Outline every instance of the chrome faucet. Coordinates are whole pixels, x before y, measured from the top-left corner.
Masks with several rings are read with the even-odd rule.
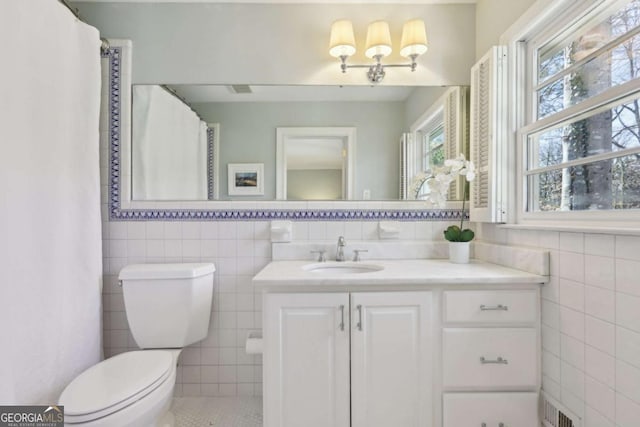
[[[345,261],[344,248],[346,244],[345,240],[343,236],[339,236],[337,244],[336,257],[336,261],[340,262]]]

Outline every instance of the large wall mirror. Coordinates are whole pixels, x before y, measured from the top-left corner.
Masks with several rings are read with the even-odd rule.
[[[461,93],[461,88],[389,86],[205,85],[138,85],[132,87],[132,138],[130,154],[131,158],[131,185],[133,200],[388,200],[415,199],[415,195],[403,193],[416,173],[435,167],[434,159],[464,152],[466,133],[450,123],[466,123],[466,109],[455,110],[450,107],[450,92]],[[227,167],[236,164],[263,164],[263,195],[240,196],[227,192]],[[456,201],[460,196],[452,191],[449,198]],[[459,112],[452,118],[451,111]],[[458,106],[466,100],[461,97]]]

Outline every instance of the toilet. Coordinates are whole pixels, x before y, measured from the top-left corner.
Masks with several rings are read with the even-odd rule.
[[[163,426],[173,426],[172,415],[169,411],[176,378],[176,364],[182,348],[204,339],[208,333],[213,291],[214,263],[181,263],[177,264],[145,264],[129,265],[122,269],[119,276],[123,289],[125,308],[130,329],[137,344],[142,350],[126,352],[107,359],[87,369],[66,387],[59,398],[59,404],[64,406],[65,425],[90,427]]]

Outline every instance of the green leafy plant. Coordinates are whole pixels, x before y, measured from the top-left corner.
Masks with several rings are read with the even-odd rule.
[[[452,225],[447,228],[444,232],[444,236],[447,241],[452,242],[469,242],[473,240],[476,234],[470,229],[463,229],[463,225],[465,214],[465,200],[467,196],[468,192],[468,188],[469,184],[466,182],[462,206],[460,226],[456,225]]]

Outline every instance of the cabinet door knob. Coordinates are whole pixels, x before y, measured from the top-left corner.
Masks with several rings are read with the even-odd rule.
[[[497,357],[497,359],[487,359],[483,356],[481,356],[480,359],[481,364],[508,364],[508,360],[502,357]]]
[[[483,304],[484,305],[480,305],[480,310],[483,311],[508,311],[508,306],[500,304],[492,306],[488,306]]]
[[[358,330],[362,331],[363,330],[362,323],[362,305],[357,305],[358,315],[358,321],[356,326]]]
[[[341,331],[344,331],[345,325],[344,310],[345,306],[344,305],[340,305],[341,316],[341,320],[339,326],[339,327]]]

